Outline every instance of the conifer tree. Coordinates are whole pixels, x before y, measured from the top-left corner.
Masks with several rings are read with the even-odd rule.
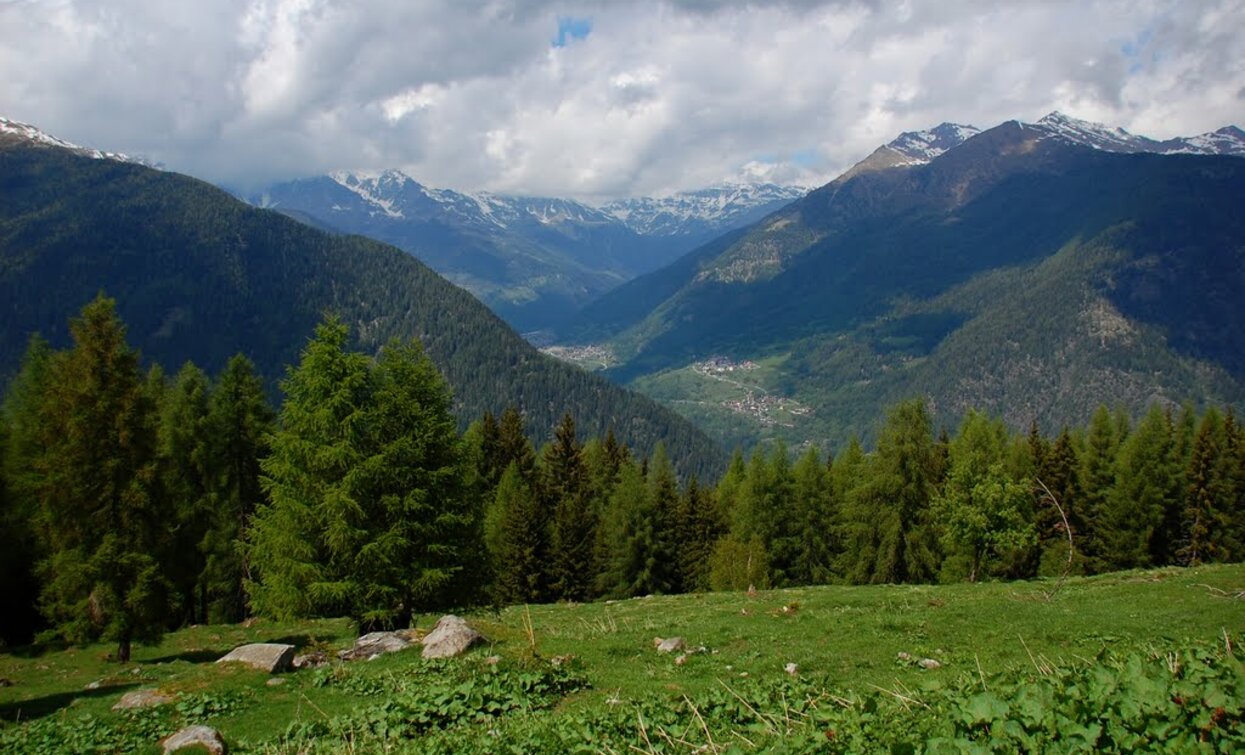
[[[168,567],[186,623],[206,622],[206,587],[200,580],[205,564],[199,546],[209,527],[212,506],[209,497],[209,457],[212,432],[208,422],[209,382],[203,371],[188,361],[166,390],[163,386],[163,378],[153,373],[148,378],[149,392],[159,391],[163,397],[160,404],[159,452],[163,489],[175,514]]]
[[[240,621],[246,614],[246,595],[243,585],[247,570],[242,544],[252,515],[265,498],[260,481],[260,460],[268,455],[268,439],[274,428],[274,414],[265,397],[262,383],[248,359],[239,353],[230,359],[211,393],[207,421],[209,432],[207,463],[210,501],[208,527],[197,547],[205,560],[201,579],[205,592],[208,621],[215,623]]]
[[[1079,508],[1081,549],[1085,555],[1088,569],[1092,572],[1102,571],[1106,566],[1098,530],[1102,513],[1106,508],[1115,483],[1116,458],[1119,447],[1115,426],[1110,413],[1104,405],[1100,405],[1092,415],[1083,453],[1080,483],[1082,496]]]
[[[1192,449],[1183,504],[1181,537],[1175,552],[1177,563],[1189,566],[1225,560],[1225,539],[1231,524],[1223,505],[1228,496],[1222,473],[1223,469],[1224,425],[1222,417],[1213,407],[1205,413],[1199,425]]]
[[[710,589],[709,578],[710,558],[716,543],[725,533],[726,529],[721,519],[711,490],[701,487],[696,477],[691,476],[681,498],[678,516],[678,536],[676,540],[679,565],[679,581],[684,591],[704,591]]]
[[[674,468],[665,450],[664,444],[659,442],[649,460],[647,480],[653,532],[651,548],[646,557],[648,578],[644,593],[676,593],[684,590],[680,580],[676,538],[678,534],[677,515],[679,504],[678,484]]]
[[[1172,431],[1167,415],[1157,406],[1152,406],[1134,432],[1130,434],[1120,449],[1115,467],[1115,483],[1103,501],[1097,515],[1097,555],[1103,568],[1113,570],[1144,567],[1166,563],[1174,554],[1174,544],[1165,542],[1161,526],[1169,511],[1179,506],[1179,471],[1175,464]]]
[[[834,541],[837,527],[830,468],[821,462],[816,449],[810,447],[797,463],[792,472],[793,508],[790,527],[798,542],[789,577],[791,584],[824,584],[830,580],[836,550]]]
[[[931,582],[938,570],[937,541],[929,510],[938,465],[928,412],[921,398],[898,404],[889,412],[880,436],[876,453],[868,460],[862,483],[855,487],[848,499],[845,551],[850,555],[844,562],[847,579],[857,583]]]
[[[536,459],[535,452],[529,439],[525,433],[522,415],[516,407],[510,406],[503,411],[499,422],[496,449],[497,459],[490,465],[503,471],[512,462],[516,464],[519,472],[528,484],[534,484]]]
[[[494,566],[497,600],[504,604],[540,602],[546,599],[547,591],[544,582],[545,567],[544,560],[548,550],[547,535],[548,529],[540,503],[521,473],[518,463],[512,461],[503,473],[495,491],[494,515],[499,523],[494,539],[494,554],[492,560]]]
[[[601,524],[604,560],[597,584],[599,594],[619,598],[648,594],[654,582],[652,556],[656,549],[655,515],[645,474],[640,465],[631,460],[621,466],[618,483],[614,489]]]
[[[43,582],[41,607],[51,626],[50,633],[74,643],[102,638],[117,642],[117,660],[128,663],[133,641],[153,641],[162,635],[170,608],[170,587],[159,555],[165,553],[164,533],[172,512],[162,509],[156,460],[156,410],[143,384],[137,353],[126,344],[124,327],[115,313],[115,302],[100,295],[69,323],[74,347],[50,358],[46,397],[40,402],[38,439],[43,449],[33,460],[33,471],[37,478],[38,522],[46,555],[39,568]]]
[[[260,463],[270,502],[258,508],[250,536],[250,562],[255,578],[246,584],[256,612],[282,619],[313,615],[350,615],[363,629],[408,624],[413,612],[451,599],[445,590],[461,576],[470,558],[478,556],[478,515],[464,491],[465,466],[445,383],[418,343],[389,343],[374,363],[364,355],[346,351],[347,328],[332,317],[318,327],[299,364],[283,384],[282,428],[273,436],[272,453]]]
[[[1036,529],[1040,554],[1038,573],[1044,576],[1060,575],[1068,564],[1068,535],[1065,529],[1064,517],[1072,531],[1074,568],[1083,567],[1083,556],[1078,560],[1081,550],[1080,533],[1085,529],[1080,513],[1080,465],[1070,431],[1065,427],[1044,455],[1035,475],[1056,498],[1058,509],[1051,501],[1045,501],[1036,509]]]
[[[35,462],[43,452],[40,439],[40,411],[47,389],[52,352],[47,342],[36,334],[30,339],[18,373],[10,383],[0,414],[6,433],[4,446],[0,453],[0,479],[4,480],[5,496],[0,513],[0,577],[6,587],[0,593],[0,641],[9,644],[27,644],[32,640],[41,620],[37,606],[39,589],[35,566],[41,559],[35,525],[38,502],[39,479],[35,472]]]
[[[582,447],[577,440],[573,417],[567,412],[556,428],[553,442],[545,450],[541,463],[542,493],[545,509],[551,513],[549,581],[554,596],[563,600],[584,601],[590,597],[595,579],[594,551],[596,522],[588,495],[588,482]]]

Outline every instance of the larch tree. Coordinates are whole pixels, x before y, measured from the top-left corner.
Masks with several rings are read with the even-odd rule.
[[[38,506],[37,522],[46,555],[39,568],[43,583],[40,605],[51,627],[49,633],[74,643],[102,639],[117,642],[116,660],[128,662],[133,641],[154,641],[162,635],[171,611],[171,588],[160,556],[166,553],[168,524],[173,517],[158,489],[156,408],[143,384],[137,352],[129,347],[113,301],[100,295],[70,322],[73,348],[51,356],[45,396],[40,403],[38,436],[42,450],[33,460]]]

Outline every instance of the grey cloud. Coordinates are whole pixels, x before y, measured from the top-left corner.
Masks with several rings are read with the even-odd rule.
[[[950,120],[988,126],[1009,118],[1033,119],[1055,108],[1163,137],[1239,122],[1245,78],[1245,9],[1234,0],[1188,4],[1110,0],[984,3],[962,0],[935,3],[808,1],[741,3],[710,0],[572,1],[216,0],[212,2],[116,0],[48,0],[0,5],[0,112],[81,143],[149,155],[174,168],[238,186],[307,175],[334,169],[397,167],[432,185],[599,198],[693,187],[740,175],[824,181],[899,132]],[[556,50],[551,46],[559,17],[591,18],[591,34]]]

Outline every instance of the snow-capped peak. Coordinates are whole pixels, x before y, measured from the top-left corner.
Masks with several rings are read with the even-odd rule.
[[[1124,129],[1078,119],[1056,111],[1045,116],[1036,123],[1028,126],[1043,132],[1047,138],[1056,138],[1063,141],[1108,152],[1174,154],[1197,154],[1245,156],[1245,132],[1235,126],[1227,126],[1212,132],[1190,137],[1181,137],[1160,141],[1131,133]]]
[[[84,147],[53,136],[32,125],[10,119],[0,116],[0,135],[8,135],[36,143],[70,150],[76,153],[96,159],[106,159],[155,167],[146,160],[120,153],[109,152]]]
[[[973,126],[945,122],[931,129],[903,133],[885,146],[908,159],[907,164],[925,164],[979,133],[980,129]]]
[[[771,183],[751,183],[727,182],[711,187],[655,197],[639,197],[616,200],[603,205],[600,209],[622,222],[641,235],[681,236],[698,234],[710,229],[726,230],[759,218],[754,215],[767,213],[804,196],[808,190],[803,187],[778,185]]]

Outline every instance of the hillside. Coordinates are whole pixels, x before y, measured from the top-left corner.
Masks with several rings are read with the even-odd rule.
[[[63,752],[91,747],[132,752],[192,723],[221,731],[232,752],[412,751],[417,752],[623,750],[661,741],[671,751],[763,751],[781,746],[786,752],[965,751],[975,746],[997,751],[1234,751],[1244,740],[1240,618],[1241,565],[1119,573],[1069,581],[936,586],[811,587],[793,590],[660,596],[608,603],[518,607],[467,616],[489,643],[449,660],[421,660],[417,649],[276,675],[213,662],[241,642],[288,641],[303,651],[349,648],[355,634],[345,621],[191,627],[170,635],[158,647],[138,648],[134,663],[121,665],[102,660],[106,647],[0,656],[0,744],[6,752]],[[137,690],[158,690],[172,701],[146,710],[112,711],[123,694]],[[686,650],[667,654],[654,650],[653,636],[684,639]],[[416,630],[426,632],[436,617],[422,616]]]
[[[839,445],[852,434],[867,435],[882,406],[913,394],[929,394],[942,422],[953,422],[967,406],[1003,413],[1015,427],[1035,419],[1050,432],[1101,402],[1137,409],[1152,401],[1240,402],[1245,396],[1245,313],[1233,302],[1245,273],[1245,222],[1237,209],[1245,195],[1245,167],[1231,139],[1213,144],[1215,154],[1191,155],[1189,147],[1107,150],[1054,116],[1032,125],[1010,122],[967,139],[924,163],[852,171],[733,238],[719,241],[594,303],[578,326],[582,339],[606,340],[616,359],[613,375],[677,407],[729,441],[749,443],[772,435]],[[751,359],[762,368],[728,391],[705,364],[716,358],[739,364]],[[795,420],[757,406],[761,399],[797,403]]]
[[[147,359],[172,371],[189,359],[215,374],[234,352],[245,351],[272,382],[294,361],[324,312],[335,311],[353,328],[363,349],[375,349],[392,337],[419,338],[453,387],[458,415],[464,422],[515,403],[524,409],[529,430],[544,439],[565,410],[574,414],[584,434],[601,434],[612,425],[622,440],[643,450],[663,441],[684,469],[707,471],[720,466],[720,451],[689,423],[651,401],[539,354],[469,294],[449,284],[407,253],[361,237],[328,234],[274,212],[252,208],[202,181],[41,143],[17,134],[2,134],[0,142],[0,298],[6,311],[0,331],[0,376],[12,376],[29,334],[39,330],[56,345],[66,342],[66,321],[101,290],[116,298],[131,339]]]
[[[512,196],[483,192],[467,193],[427,187],[394,169],[372,174],[344,172],[276,184],[250,197],[250,202],[317,225],[367,236],[399,247],[474,294],[520,331],[559,329],[580,308],[621,283],[669,263],[688,250],[726,230],[746,225],[802,195],[804,191],[770,184],[726,186],[664,197],[621,200],[596,208],[569,199]]]

